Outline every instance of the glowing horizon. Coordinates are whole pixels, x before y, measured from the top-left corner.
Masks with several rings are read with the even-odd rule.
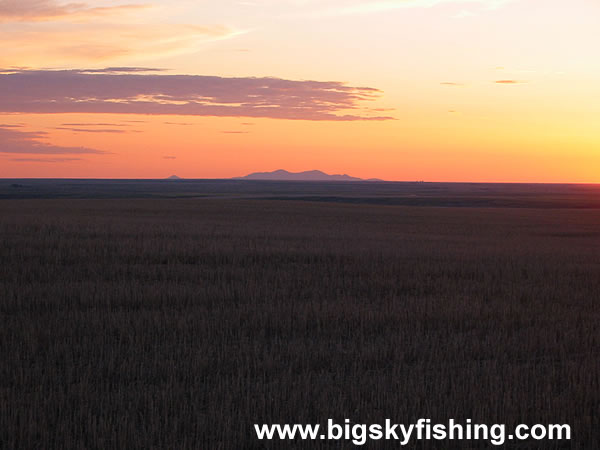
[[[590,0],[569,2],[530,0],[226,0],[213,4],[192,1],[92,0],[76,3],[53,0],[0,0],[0,178],[165,178],[173,174],[186,178],[226,178],[282,169],[292,172],[311,170],[398,181],[540,182],[600,183],[599,79],[600,63],[594,56],[600,32],[596,24],[600,5]]]

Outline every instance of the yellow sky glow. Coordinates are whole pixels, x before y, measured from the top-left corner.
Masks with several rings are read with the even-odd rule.
[[[536,182],[600,182],[600,84],[600,60],[595,57],[600,36],[597,20],[600,6],[596,1],[486,0],[309,1],[275,0],[204,2],[190,1],[90,1],[76,4],[51,0],[0,1],[0,177],[163,178],[172,174],[187,178],[218,178],[283,168],[292,171],[319,169],[327,172],[396,180]]]

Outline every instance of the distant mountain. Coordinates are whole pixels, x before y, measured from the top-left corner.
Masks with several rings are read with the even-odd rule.
[[[166,179],[169,180],[182,180],[182,178],[181,178],[176,175],[171,175],[171,176]]]
[[[314,170],[295,173],[280,169],[272,172],[258,172],[252,173],[243,177],[237,177],[234,179],[251,180],[262,180],[285,181],[383,181],[375,178],[367,180],[350,176],[346,174],[336,174],[330,175],[318,170]]]

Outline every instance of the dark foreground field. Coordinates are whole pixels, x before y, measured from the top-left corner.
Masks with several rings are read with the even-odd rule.
[[[0,200],[0,448],[149,449],[353,448],[349,442],[306,441],[269,443],[256,440],[252,423],[325,423],[328,418],[371,424],[390,419],[405,424],[423,417],[444,423],[450,418],[485,423],[567,423],[573,427],[573,442],[510,442],[505,448],[555,449],[559,448],[600,449],[600,209],[536,208],[438,208],[273,200],[198,199],[94,200]],[[489,443],[444,442],[436,447],[430,442],[414,443],[410,448],[490,448]],[[400,448],[398,442],[370,441],[365,448]]]

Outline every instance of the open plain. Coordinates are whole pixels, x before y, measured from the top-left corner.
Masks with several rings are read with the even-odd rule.
[[[450,418],[485,423],[568,423],[573,428],[573,441],[508,442],[506,448],[600,448],[600,213],[596,187],[533,187],[527,196],[513,186],[476,186],[460,194],[441,186],[414,186],[434,188],[436,202],[397,186],[345,184],[328,186],[304,183],[299,190],[260,182],[225,193],[186,189],[189,195],[160,196],[122,190],[116,195],[96,195],[93,185],[77,199],[46,190],[34,198],[16,194],[28,181],[11,181],[0,187],[0,350],[0,448],[200,448],[204,449],[299,448],[351,448],[350,442],[304,441],[257,441],[253,423],[325,423],[328,418],[378,424],[387,418],[407,424],[423,417],[444,423]],[[411,448],[490,448],[487,443],[417,442]],[[398,442],[369,442],[368,448],[398,448]],[[443,203],[463,195],[458,207]]]

